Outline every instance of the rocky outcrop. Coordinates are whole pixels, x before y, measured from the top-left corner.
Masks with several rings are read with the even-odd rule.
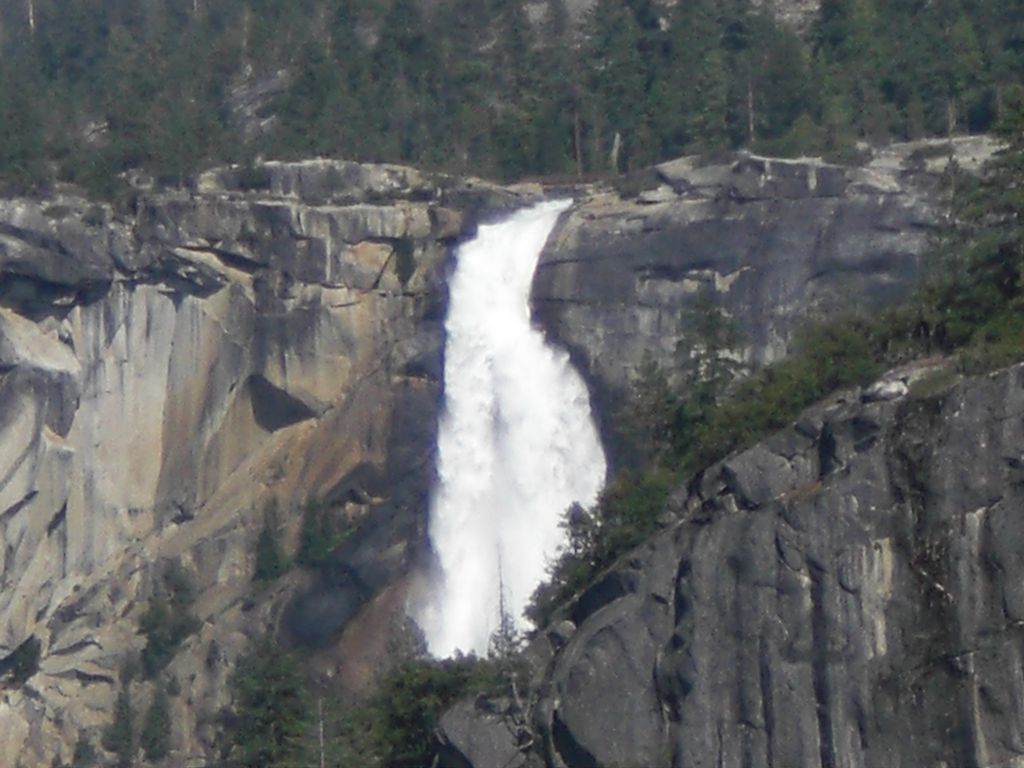
[[[782,24],[803,35],[807,35],[818,16],[821,6],[821,0],[754,0],[753,6],[764,9]]]
[[[953,143],[921,142],[877,150],[863,167],[839,167],[811,159],[783,160],[746,156],[721,164],[706,164],[692,156],[663,164],[629,197],[606,187],[595,188],[579,201],[549,240],[536,275],[533,296],[535,314],[550,336],[567,347],[590,381],[603,417],[610,416],[646,355],[670,372],[684,370],[684,361],[698,353],[701,340],[693,328],[697,309],[707,297],[737,324],[743,341],[730,354],[740,365],[759,366],[784,357],[801,322],[811,317],[866,311],[903,299],[917,286],[922,269],[921,256],[943,218],[941,173],[952,155],[962,168],[977,168],[996,148],[985,138],[968,138]]]
[[[959,383],[940,362],[893,373],[905,391],[845,391],[806,412],[792,427],[708,469],[674,495],[668,508],[674,522],[659,536],[623,559],[568,612],[576,631],[553,636],[557,645],[536,710],[548,765],[576,767],[632,765],[717,766],[1017,766],[1024,758],[1021,588],[1020,523],[1024,366]]]
[[[781,23],[802,34],[808,33],[817,16],[821,5],[821,0],[754,0],[753,6],[764,9]],[[570,19],[578,26],[582,26],[596,5],[596,0],[561,0]],[[667,25],[671,12],[676,3],[671,0],[658,0],[654,6],[661,12],[662,23]],[[533,11],[538,15],[547,9],[544,0],[530,3],[526,6],[528,11]]]
[[[439,724],[438,735],[440,742],[439,764],[456,768],[472,768],[476,766],[503,766],[507,768],[523,768],[527,763],[527,757],[522,747],[529,743],[519,738],[521,732],[517,719],[508,711],[512,703],[502,700],[490,701],[482,697],[476,701],[463,700],[443,715]]]
[[[208,172],[183,189],[141,192],[128,216],[65,194],[44,202],[6,200],[0,206],[0,659],[32,636],[42,642],[39,672],[0,698],[1,765],[35,766],[69,758],[79,735],[93,741],[109,722],[123,667],[146,643],[137,628],[148,601],[171,563],[192,582],[198,626],[161,680],[176,678],[187,691],[172,700],[173,753],[183,760],[212,755],[229,670],[251,638],[279,625],[312,652],[319,673],[356,689],[380,662],[380,644],[358,640],[366,625],[391,634],[404,619],[403,584],[422,547],[439,400],[446,268],[450,247],[485,211],[523,203],[523,194],[470,180],[425,175],[402,167],[314,161]],[[297,570],[253,598],[255,544],[271,506],[278,508],[276,536],[286,554],[295,551],[301,508],[308,499],[322,502],[353,531],[318,577]],[[132,684],[136,710],[143,711],[150,686]]]

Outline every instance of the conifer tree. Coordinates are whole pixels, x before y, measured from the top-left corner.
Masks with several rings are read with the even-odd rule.
[[[640,31],[632,12],[618,0],[599,0],[591,10],[588,25],[589,38],[586,51],[590,67],[589,87],[593,95],[591,114],[595,142],[593,164],[598,167],[603,165],[613,171],[619,171],[629,167],[629,155],[636,150],[632,145],[641,124],[646,118],[645,108],[647,87],[645,66],[639,50]]]
[[[102,743],[104,749],[116,755],[118,768],[127,768],[131,765],[135,750],[134,733],[130,695],[126,681],[119,692],[115,703],[113,723],[103,732]]]
[[[232,734],[231,763],[246,768],[283,768],[297,764],[313,720],[298,660],[268,636],[259,641],[249,653],[239,661],[231,680],[238,726]]]
[[[152,701],[143,721],[140,736],[140,741],[146,757],[150,761],[159,761],[169,753],[170,721],[170,707],[168,698],[165,688],[158,684],[155,689]]]
[[[8,192],[21,193],[37,189],[45,180],[43,133],[44,129],[39,104],[33,97],[32,89],[42,87],[34,71],[35,62],[29,50],[23,49],[9,52],[6,61],[0,61],[0,181],[6,181]]]
[[[284,574],[287,569],[287,563],[279,542],[279,530],[276,503],[266,509],[262,528],[256,542],[255,568],[254,579],[258,581],[272,581]]]

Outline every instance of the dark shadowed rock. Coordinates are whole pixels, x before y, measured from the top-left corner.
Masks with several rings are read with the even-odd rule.
[[[670,546],[664,541],[653,544],[643,558],[631,558],[617,575],[599,582],[580,602],[589,604],[586,610],[573,610],[578,626],[555,657],[543,688],[545,703],[536,710],[543,714],[538,728],[549,765],[587,766],[610,765],[662,765],[665,759],[668,733],[667,722],[652,682],[653,669],[660,650],[659,638],[672,631],[671,583],[676,566]],[[595,600],[594,589],[601,594],[601,603]]]

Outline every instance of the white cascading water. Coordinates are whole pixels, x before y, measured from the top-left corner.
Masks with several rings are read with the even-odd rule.
[[[415,618],[424,631],[430,653],[441,658],[457,652],[485,654],[504,607],[521,630],[530,626],[522,613],[536,587],[546,578],[548,564],[556,557],[565,537],[560,523],[572,503],[592,504],[605,480],[605,457],[591,416],[588,391],[564,352],[547,346],[542,333],[531,326],[529,300],[532,279],[541,250],[567,202],[546,202],[518,212],[503,222],[481,226],[476,237],[458,248],[456,269],[451,281],[445,355],[445,406],[439,429],[438,456],[439,483],[432,501],[429,535],[441,569],[438,582]]]

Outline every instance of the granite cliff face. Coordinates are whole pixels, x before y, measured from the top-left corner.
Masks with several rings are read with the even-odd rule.
[[[1020,453],[1024,392],[1024,367],[960,383],[938,362],[892,373],[887,386],[842,393],[806,412],[794,426],[704,472],[674,495],[666,512],[674,522],[659,536],[627,557],[573,605],[563,626],[548,636],[556,647],[535,712],[548,766],[582,766],[974,766],[1019,765],[1024,759],[1024,726],[1021,646]]]
[[[123,666],[143,648],[138,619],[172,562],[193,583],[199,626],[168,670],[188,692],[172,700],[175,754],[200,758],[211,753],[230,666],[252,637],[278,625],[281,615],[295,640],[320,651],[319,671],[357,689],[379,662],[374,644],[358,640],[361,622],[386,634],[403,622],[405,581],[422,549],[440,384],[446,265],[451,241],[463,235],[480,209],[520,204],[520,194],[471,181],[425,176],[407,168],[316,162],[206,173],[190,189],[142,193],[127,217],[74,197],[0,201],[0,659],[31,637],[41,641],[41,668],[24,687],[4,691],[0,703],[0,764],[34,766],[69,758],[76,739],[108,725]],[[254,545],[269,507],[278,507],[276,538],[286,553],[294,550],[303,501],[322,501],[356,530],[320,579],[294,572],[253,599]],[[136,682],[132,692],[140,712],[150,692]]]

